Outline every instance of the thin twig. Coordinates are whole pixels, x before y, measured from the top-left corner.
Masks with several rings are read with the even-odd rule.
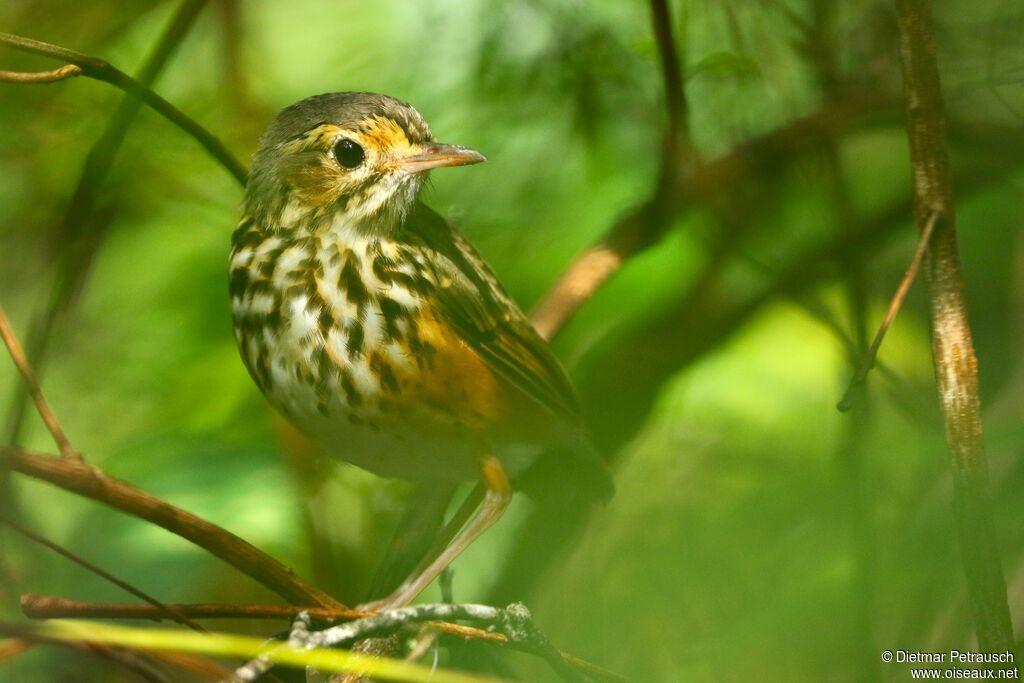
[[[21,597],[21,610],[28,618],[39,619],[68,618],[103,618],[160,620],[166,616],[150,605],[115,603],[102,603],[73,600],[52,596],[26,594]],[[373,616],[375,612],[350,609],[274,605],[232,604],[173,604],[166,606],[180,614],[193,618],[292,619],[304,611],[312,618],[323,621],[350,620]],[[508,639],[501,634],[454,624],[437,623],[436,627],[446,634],[468,639],[478,639],[504,642]]]
[[[0,335],[25,384],[35,404],[39,414],[64,458],[81,459],[80,455],[71,445],[64,431],[41,391],[31,367],[10,325],[4,310],[0,306]]]
[[[80,75],[83,71],[80,67],[74,64],[68,64],[52,70],[32,72],[21,72],[0,70],[0,81],[23,84],[49,84]]]
[[[141,599],[157,610],[164,616],[200,632],[206,632],[203,627],[171,607],[113,575],[101,568],[60,545],[28,529],[15,521],[0,517],[0,523],[7,526],[28,539],[53,551],[127,592]]]
[[[853,395],[856,390],[865,384],[867,376],[875,364],[878,352],[886,334],[895,320],[924,260],[932,234],[940,216],[938,212],[933,212],[927,220],[921,233],[911,262],[890,302],[887,312],[869,348],[863,358],[860,366],[849,384],[837,406],[840,411],[848,411],[852,406]]]
[[[82,76],[107,83],[135,97],[192,137],[238,181],[241,186],[245,184],[247,172],[243,166],[218,138],[153,91],[142,86],[134,79],[104,60],[55,45],[11,34],[0,32],[0,44],[22,51],[67,62],[80,67]]]
[[[208,521],[128,484],[82,462],[71,459],[50,457],[7,446],[0,446],[0,467],[5,467],[115,508],[161,527],[203,548],[290,602],[297,604],[311,604],[323,607],[344,608],[342,604],[323,591],[305,582],[290,569],[243,539]]]
[[[947,442],[952,452],[955,512],[962,560],[975,620],[979,648],[986,651],[1009,651],[1015,645],[992,509],[987,461],[982,433],[977,364],[967,313],[955,231],[955,213],[947,149],[946,120],[938,64],[930,0],[895,0],[896,9],[914,188],[914,218],[922,233],[933,215],[938,216],[925,265],[930,292],[933,356],[940,403],[944,418]]]
[[[266,674],[273,666],[270,652],[266,652],[246,662],[223,680],[234,683],[254,681]],[[306,644],[309,638],[310,618],[308,612],[302,611],[293,618],[292,627],[288,639],[282,646],[292,650],[301,651],[310,649]]]

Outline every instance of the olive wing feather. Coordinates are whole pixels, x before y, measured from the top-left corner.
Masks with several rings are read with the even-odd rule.
[[[564,371],[547,344],[534,329],[520,309],[502,287],[488,265],[470,244],[437,214],[419,203],[404,224],[405,237],[431,249],[439,256],[429,263],[438,286],[436,295],[444,319],[456,332],[496,373],[531,399],[572,423],[579,422],[579,408],[575,393]]]

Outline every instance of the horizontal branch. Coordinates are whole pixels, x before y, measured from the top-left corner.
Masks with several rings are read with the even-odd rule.
[[[84,618],[161,620],[168,616],[152,605],[135,603],[105,603],[75,600],[45,595],[25,594],[20,597],[20,604],[23,614],[31,619]],[[374,612],[344,608],[329,608],[314,606],[208,603],[167,604],[168,607],[185,616],[197,619],[239,618],[248,619],[292,619],[304,611],[316,620],[350,620],[372,615]]]
[[[0,81],[23,84],[49,84],[77,76],[82,74],[82,69],[78,66],[74,64],[68,64],[61,67],[47,71],[27,72],[10,71],[0,70]]]
[[[344,608],[342,604],[325,592],[301,579],[292,570],[236,535],[202,518],[104,473],[99,469],[74,459],[46,456],[7,446],[0,446],[0,466],[52,484],[74,493],[97,501],[157,525],[203,548],[294,604],[313,604],[321,607]]]
[[[82,76],[107,83],[138,99],[192,137],[208,152],[244,187],[247,176],[247,170],[227,148],[222,141],[166,100],[105,60],[55,45],[11,34],[0,32],[0,44],[25,52],[63,61],[78,67]]]
[[[505,636],[508,645],[543,658],[566,681],[583,683],[590,676],[603,680],[619,682],[624,680],[621,676],[562,652],[556,648],[536,626],[528,609],[519,602],[502,609],[487,605],[439,603],[410,606],[388,610],[347,623],[317,631],[309,631],[309,615],[301,612],[293,624],[291,635],[279,648],[302,651],[315,648],[342,647],[364,640],[392,635],[409,625],[447,623],[458,620],[483,624]],[[236,671],[235,680],[254,680],[253,676],[264,673],[270,660],[263,656],[248,663]]]
[[[196,619],[294,619],[304,612],[314,619],[323,621],[350,620],[373,616],[375,612],[343,608],[335,608],[253,604],[186,604],[165,605],[177,614]],[[76,618],[97,618],[158,620],[165,619],[167,615],[151,605],[132,603],[102,603],[67,599],[54,596],[26,594],[21,596],[20,602],[22,611],[27,617],[35,619]],[[464,638],[504,642],[508,639],[502,634],[445,622],[437,622],[431,625],[446,634]]]
[[[295,619],[304,613],[311,619],[323,621],[376,618],[378,613],[344,608],[335,608],[248,604],[199,604],[179,603],[165,605],[176,613],[194,619]],[[20,600],[22,612],[28,617],[34,619],[86,618],[159,620],[167,618],[166,613],[150,605],[129,603],[104,603],[74,600],[48,595],[23,594]],[[444,616],[433,608],[415,613],[423,619],[411,619],[410,623],[424,621],[426,625],[445,635],[471,640],[482,640],[519,647],[506,633],[455,623],[449,619],[470,619],[491,624],[502,611],[492,607],[482,606],[476,611],[471,610],[472,605],[461,611],[451,611],[450,605],[444,605]],[[613,681],[623,680],[620,676],[592,663],[565,652],[559,652],[559,657],[570,666],[600,680]],[[396,617],[392,615],[383,620],[365,622],[357,629],[361,634],[368,624],[376,628],[382,623],[397,624]]]

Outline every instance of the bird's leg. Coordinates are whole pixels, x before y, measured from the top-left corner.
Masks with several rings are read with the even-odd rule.
[[[387,598],[359,606],[363,609],[378,611],[406,606],[484,532],[500,518],[510,502],[512,492],[508,478],[498,459],[489,454],[481,458],[482,481],[484,488],[483,498],[472,515],[439,553],[429,555],[422,565]],[[465,512],[460,508],[453,521],[465,516]],[[469,501],[475,497],[471,492]]]

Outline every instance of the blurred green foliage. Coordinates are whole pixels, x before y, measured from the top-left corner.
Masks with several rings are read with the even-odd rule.
[[[878,661],[882,648],[970,649],[974,636],[953,529],[949,460],[934,397],[924,288],[916,286],[851,414],[834,409],[852,372],[852,353],[878,322],[914,248],[894,18],[889,2],[835,3],[825,0],[681,2],[672,2],[695,149],[705,161],[837,102],[887,96],[893,104],[838,128],[798,155],[780,146],[773,159],[684,209],[667,237],[629,262],[555,341],[615,465],[618,495],[572,538],[550,537],[563,551],[543,575],[520,563],[523,529],[546,530],[530,500],[517,500],[509,514],[455,565],[455,599],[478,602],[515,587],[559,647],[642,681],[905,680],[905,669]],[[423,199],[464,228],[525,308],[536,302],[571,259],[653,189],[665,116],[658,58],[645,2],[553,0],[209,3],[154,88],[221,137],[244,159],[277,109],[313,93],[369,89],[405,98],[423,113],[439,139],[481,149],[491,161],[481,167],[437,173]],[[241,190],[190,138],[143,108],[97,197],[110,226],[73,312],[55,331],[43,387],[76,447],[103,469],[226,527],[348,601],[358,597],[380,559],[410,486],[324,463],[304,482],[285,458],[271,414],[237,358],[228,320],[226,259]],[[1024,498],[1024,369],[1022,365],[1024,246],[1020,238],[1024,100],[1024,13],[1007,1],[940,2],[936,8],[966,285],[979,358],[997,526],[1015,622],[1024,617]],[[24,339],[32,317],[48,300],[56,258],[68,244],[55,233],[84,159],[122,94],[96,81],[76,79],[48,86],[0,85],[0,301]],[[26,523],[164,601],[270,602],[275,597],[210,556],[163,531],[42,484],[15,477],[12,488]],[[172,2],[16,0],[0,5],[0,28],[107,58],[126,72],[138,67],[176,8]],[[18,595],[33,591],[90,600],[126,601],[119,590],[43,549],[5,533],[1,547],[0,616],[18,619]],[[132,675],[84,653],[42,646],[0,666],[3,680],[130,680]],[[3,49],[2,69],[44,69],[54,64]],[[510,665],[523,680],[550,680],[542,664],[514,655]],[[41,452],[54,450],[33,414],[23,444]],[[10,363],[0,362],[0,400],[9,401],[17,379]],[[216,627],[267,636],[266,623],[228,622]],[[469,650],[452,652],[451,666],[484,666]]]

